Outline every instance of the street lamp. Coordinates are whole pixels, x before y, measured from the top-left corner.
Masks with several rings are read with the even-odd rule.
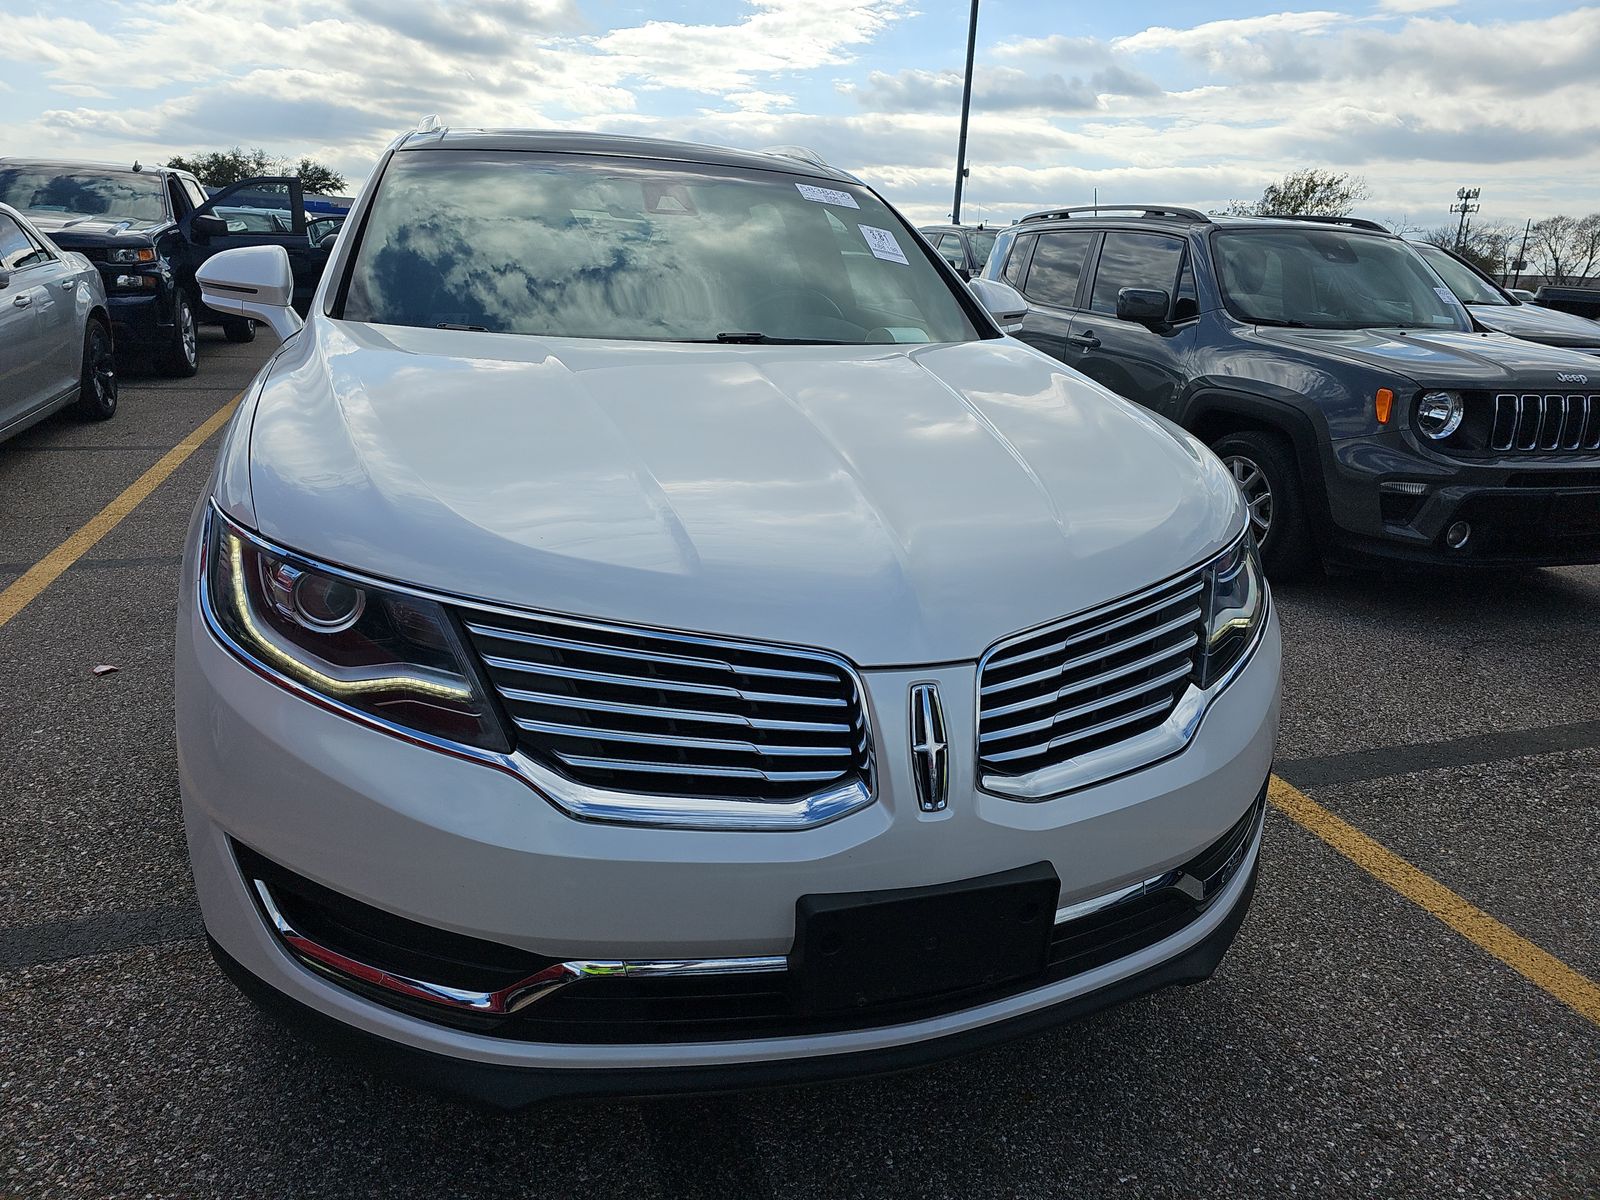
[[[1465,241],[1465,231],[1468,215],[1479,210],[1481,206],[1476,202],[1482,189],[1462,187],[1456,192],[1458,203],[1449,207],[1449,212],[1460,213],[1455,249],[1458,253],[1462,251]]]
[[[951,223],[960,225],[963,185],[968,172],[966,165],[966,152],[971,93],[972,87],[979,0],[972,0],[971,4],[958,145],[958,158]]]

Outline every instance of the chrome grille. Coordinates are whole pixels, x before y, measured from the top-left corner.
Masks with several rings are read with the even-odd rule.
[[[1203,569],[1198,568],[1175,579],[1086,614],[1070,617],[1044,629],[1028,631],[994,647],[984,657],[979,668],[979,760],[982,771],[1009,775],[1026,774],[1128,739],[1162,724],[1173,711],[1195,672],[1203,622]]]
[[[489,614],[474,610],[463,613],[464,624],[494,688],[517,729],[519,748],[571,779],[600,788],[662,796],[717,797],[781,803],[858,781],[870,790],[870,739],[863,703],[854,675],[843,662],[820,653],[554,618]]]
[[[1600,395],[1568,394],[1508,394],[1495,395],[1491,433],[1491,448],[1497,451],[1600,451]]]

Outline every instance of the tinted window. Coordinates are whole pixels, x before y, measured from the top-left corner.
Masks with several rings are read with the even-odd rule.
[[[953,234],[943,234],[937,242],[936,247],[940,255],[953,266],[963,270],[966,266],[966,252],[959,235]]]
[[[1199,308],[1197,292],[1193,269],[1192,257],[1186,256],[1183,268],[1180,274],[1174,307],[1174,320],[1182,321],[1198,316]]]
[[[0,268],[9,271],[19,270],[48,260],[49,256],[29,238],[22,228],[11,218],[0,213]]]
[[[979,336],[957,295],[926,254],[923,239],[862,187],[773,172],[515,152],[415,151],[395,155],[381,181],[354,255],[342,317],[379,323],[565,337],[715,342],[720,335],[831,343],[958,342]]]
[[[1173,294],[1184,244],[1176,239],[1147,234],[1114,232],[1106,234],[1099,259],[1090,307],[1101,312],[1115,313],[1119,291],[1124,287],[1157,288]]]
[[[1051,232],[1039,235],[1027,276],[1025,295],[1044,303],[1060,307],[1075,307],[1078,287],[1095,233],[1088,231]]]
[[[24,211],[59,213],[127,220],[148,225],[165,219],[167,211],[162,179],[155,174],[113,170],[91,171],[20,165],[0,165],[0,201]]]
[[[1021,291],[1024,271],[1034,239],[1030,237],[1016,237],[1011,244],[1001,276],[1004,281]]]
[[[998,235],[998,231],[978,231],[969,233],[968,238],[971,253],[975,264],[980,269],[985,265]]]
[[[1218,233],[1214,238],[1214,257],[1225,302],[1238,318],[1257,323],[1329,328],[1402,327],[1468,329],[1465,311],[1407,243],[1392,238],[1320,229],[1264,229]]]

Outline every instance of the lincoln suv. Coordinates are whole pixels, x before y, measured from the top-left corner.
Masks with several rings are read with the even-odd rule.
[[[284,251],[256,246],[216,255],[197,272],[207,306],[262,322],[286,340],[245,393],[189,532],[175,657],[180,781],[196,889],[217,961],[259,1003],[434,1085],[508,1106],[565,1095],[721,1088],[891,1069],[1044,1028],[1157,988],[1208,978],[1243,921],[1255,884],[1278,713],[1280,636],[1239,488],[1200,441],[1005,335],[1024,305],[1007,285],[964,281],[871,187],[810,157],[586,135],[429,128],[399,138],[369,176],[301,328]]]

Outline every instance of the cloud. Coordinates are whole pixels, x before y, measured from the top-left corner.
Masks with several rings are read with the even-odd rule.
[[[972,104],[988,112],[1034,111],[1058,114],[1094,112],[1102,107],[1102,97],[1116,94],[1147,96],[1159,94],[1160,88],[1152,80],[1117,64],[1110,64],[1086,77],[1065,77],[1058,73],[1033,74],[1015,67],[985,67],[974,71]],[[935,72],[911,68],[894,74],[872,71],[865,87],[852,91],[861,106],[874,111],[947,112],[958,109],[963,88],[964,74],[954,70]]]

